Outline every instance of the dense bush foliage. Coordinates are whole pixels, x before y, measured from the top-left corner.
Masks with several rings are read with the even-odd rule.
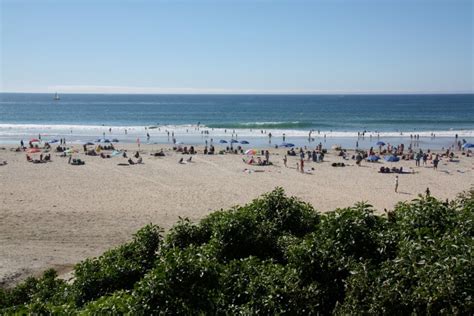
[[[410,202],[400,203],[385,216],[375,215],[371,206],[365,203],[323,214],[316,213],[312,206],[293,197],[288,197],[278,188],[247,205],[213,213],[196,224],[182,218],[170,231],[163,241],[158,226],[149,225],[140,230],[129,243],[107,252],[97,258],[86,260],[76,265],[74,281],[69,284],[57,278],[56,273],[50,269],[40,278],[30,278],[12,289],[0,291],[0,314],[147,314],[286,314],[290,315],[333,314],[384,314],[388,315],[429,314],[461,315],[474,313],[474,257],[474,192],[465,193],[452,201],[440,201],[430,196],[422,196]]]

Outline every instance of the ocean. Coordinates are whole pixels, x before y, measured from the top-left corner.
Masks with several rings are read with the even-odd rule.
[[[177,141],[192,144],[201,144],[205,141],[236,138],[252,140],[251,145],[259,146],[268,145],[268,133],[272,133],[272,145],[285,140],[301,145],[308,143],[309,131],[313,130],[311,137],[317,142],[324,140],[334,143],[353,143],[358,133],[365,132],[365,137],[360,143],[369,145],[373,138],[391,138],[393,143],[409,139],[411,134],[418,134],[435,147],[446,147],[456,134],[471,141],[474,136],[474,94],[432,95],[118,95],[62,94],[60,101],[53,101],[53,94],[31,94],[1,93],[0,98],[0,143],[12,143],[42,134],[46,139],[64,137],[73,142],[90,141],[104,136],[118,139],[123,142],[135,142],[137,138],[147,143],[146,133],[150,134],[149,142],[166,143],[170,141],[166,131],[173,132]]]

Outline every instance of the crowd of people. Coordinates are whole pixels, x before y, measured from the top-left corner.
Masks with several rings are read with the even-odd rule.
[[[412,141],[407,149],[404,144],[397,145],[378,143],[378,152],[372,147],[368,150],[361,150],[357,140],[356,149],[353,154],[337,145],[336,155],[345,160],[354,160],[357,166],[361,166],[363,161],[375,162],[384,157],[395,157],[391,161],[406,160],[413,160],[416,167],[431,166],[436,170],[441,160],[456,161],[458,154],[451,148],[435,153],[430,150],[414,149]],[[310,149],[306,146],[288,149],[283,158],[283,166],[288,167],[289,156],[297,158],[295,163],[297,171],[304,173],[306,171],[305,166],[309,163],[320,163],[325,161],[325,156],[328,152],[321,143]],[[138,150],[132,157],[128,157],[126,150],[120,151],[116,149],[112,143],[102,144],[87,143],[82,146],[84,154],[90,156],[98,156],[104,159],[120,156],[125,159],[129,165],[143,164],[143,160]],[[51,145],[47,142],[42,142],[39,138],[28,141],[28,149],[21,139],[20,146],[16,151],[28,151],[26,157],[28,162],[39,163],[51,161]],[[234,148],[232,144],[217,153],[222,154],[245,154],[249,157],[242,159],[247,165],[266,166],[274,164],[270,161],[270,150],[252,151],[252,156],[245,153],[241,146]],[[62,157],[69,157],[69,164],[81,164],[85,162],[72,156],[79,153],[78,151],[66,145],[66,138],[61,138],[58,145],[54,148],[54,152],[60,153]],[[195,155],[199,151],[193,146],[174,145],[173,150],[177,153],[185,155]],[[464,151],[465,140],[459,140],[456,136],[455,146],[463,155],[472,156],[471,150]],[[205,155],[216,155],[216,148],[207,141],[201,153]],[[384,166],[377,170],[381,173],[403,173],[403,167],[398,168],[394,167],[390,168]],[[161,150],[150,154],[155,157],[166,157],[162,148]],[[186,159],[180,158],[179,163],[192,162],[192,156]],[[32,157],[31,152],[40,152],[39,158]],[[418,140],[420,135],[410,135],[411,140]],[[333,166],[346,166],[341,162],[333,162]],[[364,137],[363,131],[358,137]],[[174,132],[170,135],[174,138]]]

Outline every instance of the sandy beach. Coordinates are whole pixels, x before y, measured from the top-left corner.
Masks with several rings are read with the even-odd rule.
[[[191,163],[179,164],[177,160],[184,156],[168,147],[157,145],[142,145],[140,151],[144,164],[140,165],[122,166],[116,165],[127,161],[121,157],[107,159],[83,155],[81,146],[74,146],[81,152],[73,157],[85,160],[85,166],[68,165],[68,159],[52,153],[51,162],[38,164],[27,162],[24,152],[14,152],[11,146],[0,146],[0,160],[9,162],[0,168],[0,286],[9,286],[30,275],[36,275],[48,268],[55,268],[61,273],[67,273],[75,263],[88,257],[99,255],[104,251],[129,239],[136,230],[150,222],[157,224],[166,231],[181,217],[189,217],[194,222],[213,211],[245,203],[277,186],[283,187],[289,195],[295,195],[308,202],[321,212],[352,205],[358,201],[368,201],[378,210],[391,209],[396,202],[415,198],[428,187],[433,195],[442,199],[455,197],[457,193],[470,189],[474,182],[473,158],[459,155],[457,162],[440,161],[438,170],[434,170],[431,165],[416,167],[414,161],[368,163],[364,161],[361,167],[357,167],[354,160],[345,160],[330,150],[322,163],[307,162],[304,167],[311,172],[303,174],[295,169],[299,157],[288,157],[288,167],[284,167],[283,159],[286,149],[270,149],[272,166],[249,166],[242,161],[243,155],[228,154],[222,155],[203,155],[201,146]],[[395,174],[381,174],[377,171],[381,166],[400,167],[411,173],[399,175],[399,193],[394,192]],[[117,149],[127,149],[130,157],[136,150],[136,145],[118,145]],[[152,157],[150,153],[164,148],[165,157]],[[331,167],[332,162],[344,162],[346,167]]]

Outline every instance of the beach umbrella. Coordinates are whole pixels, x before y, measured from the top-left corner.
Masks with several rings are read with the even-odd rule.
[[[466,144],[462,145],[462,148],[474,148],[474,144],[470,143],[464,143]]]
[[[294,147],[295,145],[291,143],[288,143],[284,142],[279,145],[281,147]]]
[[[398,162],[400,160],[397,156],[391,155],[389,156],[385,156],[384,159],[389,162]]]
[[[225,140],[221,140],[218,142],[222,144],[223,143],[229,143]]]
[[[249,142],[245,140],[244,140],[239,143],[243,144],[249,144]]]
[[[59,140],[55,139],[51,140],[47,143],[49,143],[51,144],[59,142]]]
[[[382,141],[380,141],[376,143],[376,146],[385,146],[385,143]]]
[[[115,138],[111,140],[113,141],[111,142],[118,143],[119,141],[119,140]]]
[[[84,145],[88,146],[86,145],[91,145],[91,146],[95,144],[91,142],[88,142],[84,144]]]
[[[42,142],[40,140],[36,138],[32,138],[31,140],[30,138],[30,142],[33,142],[31,143],[36,142]]]
[[[238,143],[238,141],[233,139],[232,138],[231,143]]]
[[[41,152],[41,150],[37,148],[31,148],[27,151],[30,153],[37,153]]]
[[[256,155],[257,153],[258,152],[254,149],[250,149],[244,152],[246,153],[244,154],[249,155]]]
[[[374,162],[376,162],[381,158],[375,155],[370,155],[369,157],[368,155],[367,161]]]

